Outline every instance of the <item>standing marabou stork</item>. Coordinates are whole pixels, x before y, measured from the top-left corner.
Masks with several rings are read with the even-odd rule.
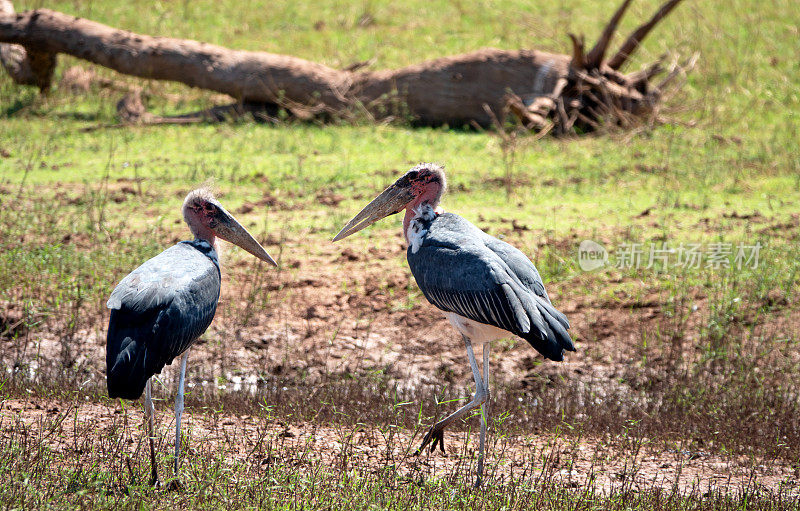
[[[171,364],[174,358],[182,355],[176,400],[175,481],[177,486],[180,450],[180,427],[183,408],[184,382],[188,350],[210,325],[215,314],[221,286],[221,270],[216,248],[216,237],[237,245],[262,260],[277,266],[275,262],[253,236],[204,188],[189,192],[182,206],[183,217],[196,239],[179,243],[146,262],[125,277],[112,292],[107,304],[111,311],[108,331],[106,356],[108,393],[111,398],[136,399],[144,393],[151,461],[151,484],[158,484],[153,437],[153,422],[154,408],[152,400],[151,377],[162,370],[165,364]]]
[[[523,338],[547,359],[562,361],[564,350],[575,351],[574,345],[567,331],[569,324],[566,317],[552,306],[538,271],[530,260],[518,249],[485,233],[458,215],[444,212],[438,205],[447,186],[442,167],[428,162],[415,166],[371,202],[338,233],[333,241],[338,241],[385,217],[406,210],[402,230],[408,243],[407,256],[409,265],[419,287],[429,302],[444,311],[451,324],[462,334],[476,386],[476,392],[470,402],[431,427],[423,439],[418,454],[431,442],[431,452],[438,444],[444,453],[444,429],[476,408],[481,406],[481,427],[476,486],[481,484],[487,427],[487,405],[489,401],[489,342],[512,334]],[[483,342],[483,378],[480,372],[473,351],[471,341]]]

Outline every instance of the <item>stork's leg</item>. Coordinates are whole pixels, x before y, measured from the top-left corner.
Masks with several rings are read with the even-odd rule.
[[[175,455],[174,466],[175,476],[177,480],[179,472],[180,451],[181,443],[181,437],[180,433],[182,412],[184,408],[184,384],[186,368],[188,356],[188,350],[183,355],[181,361],[180,371],[175,406],[176,429],[175,444]]]
[[[158,478],[157,465],[155,456],[154,439],[154,406],[152,398],[152,388],[151,379],[148,379],[145,387],[145,414],[147,421],[147,432],[150,450],[151,466],[151,477],[150,484],[154,486],[158,486]]]
[[[488,397],[487,388],[484,384],[474,354],[470,339],[466,336],[462,335],[467,351],[468,356],[476,386],[476,391],[471,401],[447,417],[433,425],[424,437],[421,445],[416,452],[418,455],[431,442],[431,451],[433,451],[438,443],[443,453],[444,451],[443,432],[451,423],[463,417],[474,409],[482,405]]]
[[[489,382],[489,355],[490,343],[486,341],[483,345],[483,378],[484,390],[486,398],[484,403],[481,406],[481,424],[477,476],[475,487],[479,487],[481,484],[484,465],[485,446],[488,427],[488,418],[490,401]]]

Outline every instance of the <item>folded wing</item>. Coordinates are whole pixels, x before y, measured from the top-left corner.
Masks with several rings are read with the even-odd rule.
[[[495,326],[525,339],[538,351],[548,359],[563,360],[563,350],[574,351],[574,346],[567,331],[569,324],[566,317],[552,306],[536,269],[532,262],[514,247],[489,236],[457,215],[445,213],[432,222],[422,244],[416,252],[408,251],[408,262],[419,286],[430,303],[445,311],[453,312],[478,322]]]
[[[141,395],[148,379],[181,354],[208,328],[214,316],[220,290],[220,273],[213,250],[209,253],[210,246],[195,247],[192,243],[180,243],[149,260],[123,279],[113,292],[108,302],[111,313],[107,341],[107,383],[110,397],[136,399]]]

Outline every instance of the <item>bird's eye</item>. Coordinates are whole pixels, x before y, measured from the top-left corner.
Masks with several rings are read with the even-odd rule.
[[[194,205],[193,209],[199,214],[208,216],[212,216],[215,212],[216,207],[212,204],[207,202],[199,202]]]

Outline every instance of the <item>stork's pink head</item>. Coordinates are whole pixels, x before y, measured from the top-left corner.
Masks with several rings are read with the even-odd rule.
[[[364,228],[381,219],[406,209],[409,214],[421,204],[428,204],[436,210],[442,195],[446,189],[446,180],[443,168],[439,165],[431,163],[421,163],[408,171],[366,206],[351,220],[346,225],[332,241],[338,241]]]
[[[202,188],[191,191],[185,198],[182,209],[183,216],[185,221],[196,238],[204,239],[213,243],[215,236],[212,227],[213,220],[221,206],[214,197],[211,191],[205,188]]]
[[[437,207],[443,194],[446,190],[446,178],[444,172],[443,167],[432,163],[421,163],[411,169],[399,179],[393,186],[400,187],[404,187],[410,190],[414,197],[404,208],[409,211],[424,203],[430,204],[433,208]]]
[[[184,219],[196,238],[205,240],[213,245],[217,237],[234,244],[242,248],[258,258],[277,266],[275,262],[258,242],[215,198],[207,188],[200,188],[189,193],[184,201],[182,209]]]

